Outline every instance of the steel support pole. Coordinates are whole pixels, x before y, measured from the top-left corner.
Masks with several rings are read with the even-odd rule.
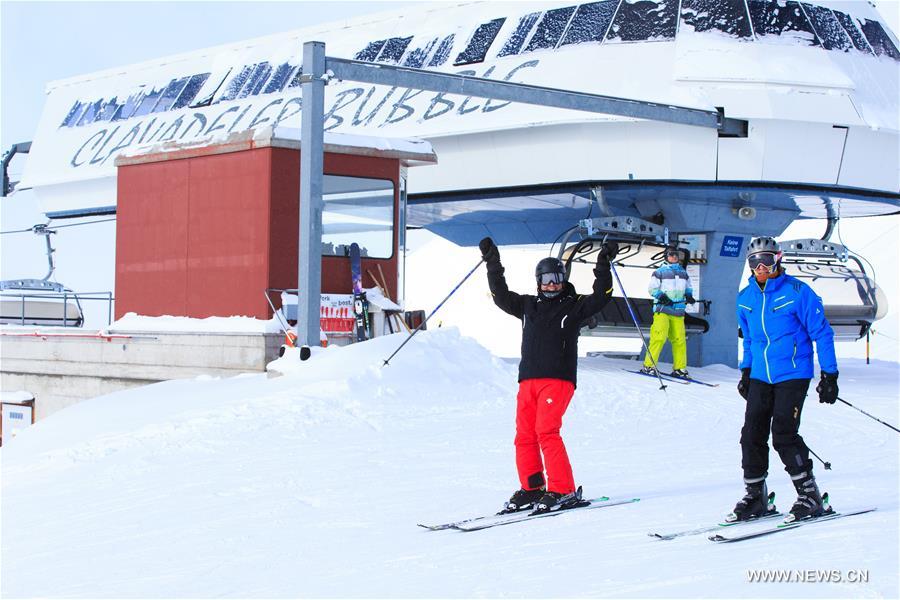
[[[298,315],[297,331],[300,343],[310,346],[320,346],[321,265],[323,192],[324,102],[325,45],[321,42],[306,42],[303,46],[303,55],[301,84],[302,100],[299,215],[298,277]]]

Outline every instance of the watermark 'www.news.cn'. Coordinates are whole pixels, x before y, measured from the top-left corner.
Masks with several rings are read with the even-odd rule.
[[[781,569],[751,569],[747,571],[748,581],[752,583],[869,583],[869,569],[850,569],[845,571],[836,569],[827,570],[821,569],[791,570]]]

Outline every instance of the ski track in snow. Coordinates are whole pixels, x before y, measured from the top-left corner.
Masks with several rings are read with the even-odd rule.
[[[621,359],[581,358],[577,393],[565,419],[563,432],[578,481],[589,496],[641,497],[639,503],[472,532],[429,532],[415,526],[494,512],[517,486],[513,450],[516,361],[496,357],[452,327],[420,333],[386,368],[380,365],[405,337],[400,334],[318,353],[295,374],[268,380],[264,375],[172,381],[92,399],[48,417],[3,448],[2,597],[748,597],[765,596],[890,597],[898,594],[897,435],[844,405],[825,406],[808,396],[801,431],[811,447],[833,465],[833,471],[815,470],[837,509],[877,504],[878,512],[729,546],[714,545],[701,535],[660,542],[647,537],[649,531],[671,531],[716,523],[742,494],[739,439],[744,404],[734,390],[738,371],[718,365],[698,370],[698,377],[723,384],[717,389],[672,385],[663,394],[654,381],[624,372]],[[842,362],[841,395],[890,422],[896,422],[898,364]],[[754,569],[869,569],[869,583],[748,583],[747,570]],[[795,494],[773,451],[769,483],[782,510],[787,510]]]

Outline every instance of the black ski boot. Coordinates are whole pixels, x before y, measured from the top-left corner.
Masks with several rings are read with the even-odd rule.
[[[785,520],[788,523],[821,516],[826,513],[826,504],[819,490],[814,477],[811,473],[803,473],[791,478],[798,494],[798,497]]]
[[[547,491],[536,503],[532,514],[537,514],[572,508],[582,505],[582,489],[580,486],[573,492],[566,494]]]
[[[656,376],[658,375],[658,371],[655,367],[649,366],[644,366],[640,369],[640,373],[647,375]]]
[[[768,494],[765,478],[753,481],[747,481],[745,478],[745,486],[746,492],[744,496],[736,505],[732,513],[726,516],[725,521],[729,523],[756,519],[765,516],[771,512],[773,513],[777,510],[774,504],[774,493]]]
[[[674,369],[669,375],[672,377],[687,380],[691,379],[689,372],[685,369]]]
[[[498,514],[506,514],[526,510],[533,508],[535,502],[541,499],[545,492],[545,488],[541,487],[533,490],[520,489],[513,494],[508,502],[506,502],[503,509]]]

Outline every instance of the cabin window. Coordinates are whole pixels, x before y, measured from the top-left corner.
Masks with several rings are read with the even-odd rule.
[[[76,126],[81,126],[87,124],[89,124],[93,122],[101,106],[102,100],[98,100],[88,104],[78,121]]]
[[[832,10],[833,13],[838,21],[849,36],[857,50],[867,53],[872,52],[865,38],[852,19],[849,15],[840,11]]]
[[[262,93],[265,94],[273,93],[282,91],[286,86],[291,75],[296,67],[288,63],[283,63],[276,68],[274,73],[266,85]]]
[[[257,65],[247,65],[249,66],[244,66],[238,74],[228,82],[224,93],[215,102],[223,102],[232,100],[236,98],[241,89],[247,81]]]
[[[434,54],[428,63],[428,67],[434,67],[442,65],[448,60],[452,49],[455,37],[455,33],[445,37],[440,43]]]
[[[676,34],[678,1],[670,0],[661,1],[643,0],[623,0],[607,35],[607,42],[656,41],[664,41],[674,39]]]
[[[618,0],[606,0],[602,1],[579,5],[560,46],[587,42],[601,42],[604,38],[617,8]]]
[[[369,62],[374,62],[387,40],[378,40],[380,41],[371,42],[362,50],[354,56],[354,60]]]
[[[146,115],[152,112],[161,95],[165,88],[161,88],[159,89],[153,88],[151,92],[145,95],[135,111],[131,116],[134,117],[138,117]]]
[[[172,106],[173,111],[189,105],[197,95],[204,84],[212,73],[204,73],[191,76],[189,80]]]
[[[239,93],[238,98],[244,98],[253,95],[258,95],[266,82],[272,71],[271,65],[267,62],[263,62],[258,64]]]
[[[101,107],[98,114],[95,118],[95,121],[110,121],[120,106],[115,96],[113,98],[105,102]]]
[[[853,43],[830,9],[819,6],[817,6],[806,3],[802,3],[803,8],[823,47],[828,50],[841,50],[846,51],[853,48]]]
[[[403,66],[414,68],[421,68],[424,64],[436,44],[437,44],[438,38],[433,38],[425,44],[417,47],[406,54],[403,60]]]
[[[506,18],[499,18],[483,24],[478,27],[470,39],[466,47],[457,57],[454,62],[454,66],[457,66],[482,62],[486,56],[487,52],[500,30]]]
[[[75,125],[78,121],[85,108],[86,105],[80,101],[76,101],[59,127],[70,127]]]
[[[377,62],[397,64],[405,52],[407,47],[413,38],[410,36],[403,38],[391,38],[385,43],[377,59]]]
[[[161,112],[169,110],[184,88],[188,81],[189,77],[185,77],[176,80],[172,80],[165,89],[153,110],[153,112]]]
[[[571,6],[547,11],[539,23],[535,32],[524,51],[527,52],[549,48],[555,48],[565,31],[568,23],[575,11],[576,6]]]
[[[498,53],[498,57],[518,54],[520,51],[531,30],[537,22],[541,13],[535,12],[526,15],[520,18],[515,30],[507,40],[502,48]]]
[[[887,34],[880,23],[876,21],[866,19],[862,26],[862,31],[876,55],[880,55],[887,56],[896,60],[900,60],[900,53]]]
[[[682,0],[681,15],[681,24],[698,32],[702,32],[714,30],[739,38],[752,38],[752,32],[746,6],[744,0]]]
[[[390,258],[393,253],[394,213],[394,183],[388,180],[325,175],[323,179],[322,256],[345,256],[354,241],[360,246],[361,256],[372,258]]]
[[[770,0],[748,0],[748,6],[756,35],[760,40],[816,46],[820,44],[810,24],[797,1]]]

